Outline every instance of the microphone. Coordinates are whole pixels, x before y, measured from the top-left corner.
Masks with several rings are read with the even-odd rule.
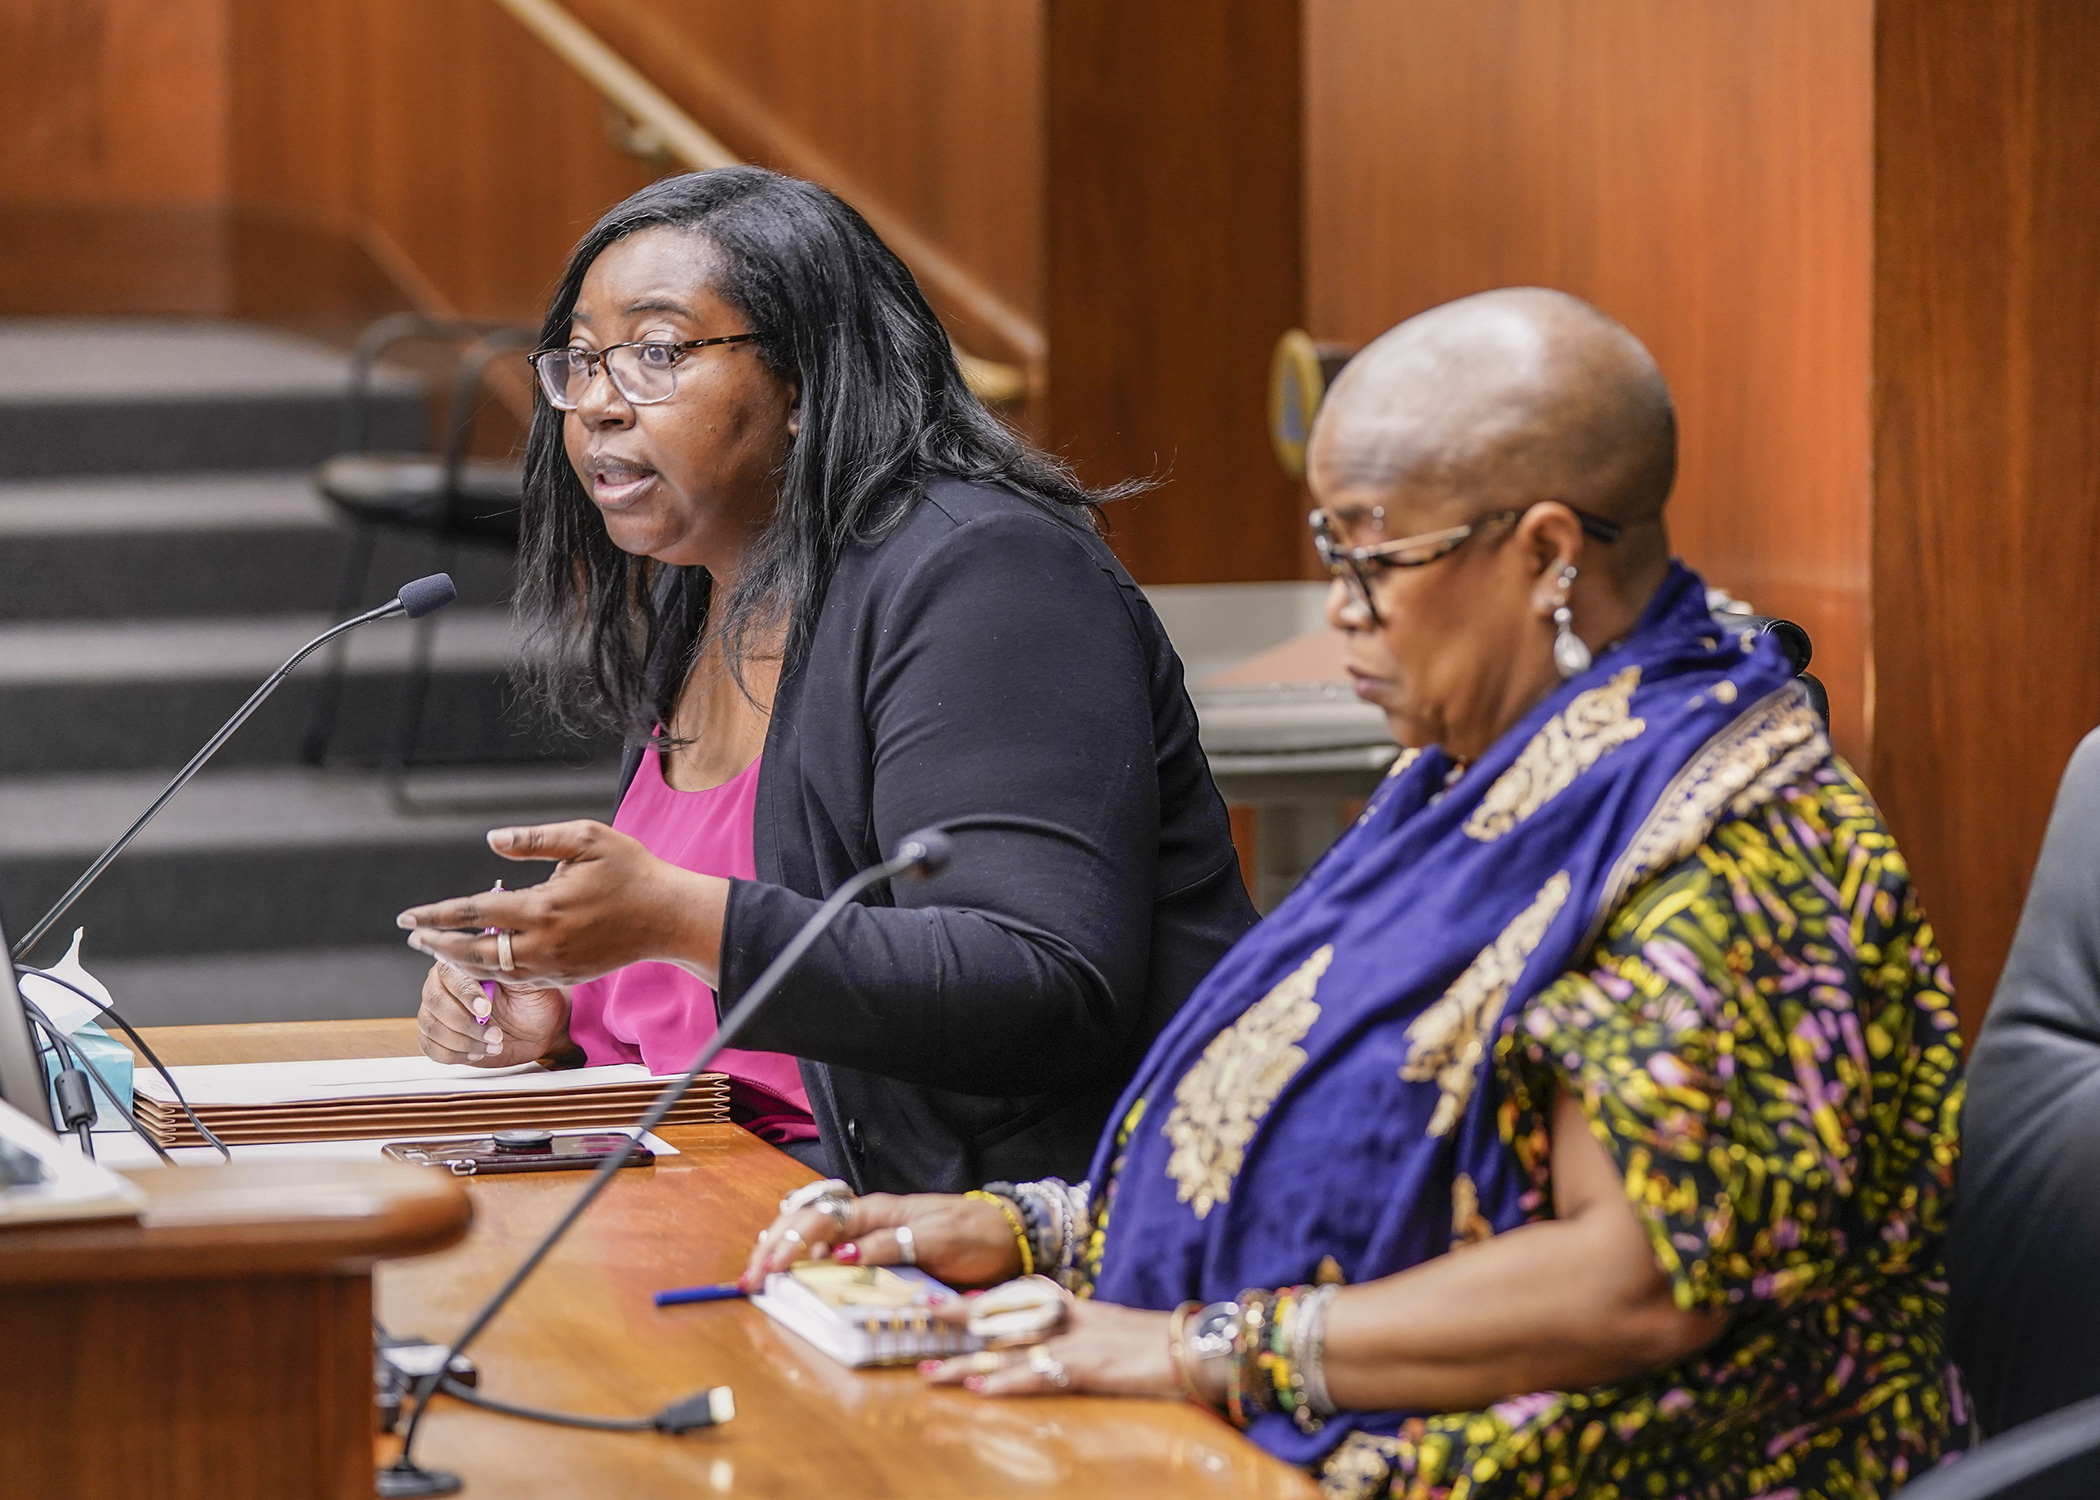
[[[417,620],[453,602],[457,592],[448,574],[438,573],[405,584],[394,599],[372,610],[336,624],[300,648],[264,682],[195,755],[141,815],[88,868],[45,915],[12,948],[12,958],[21,959],[77,901],[170,800],[178,793],[307,656],[333,639],[367,623],[399,614]]]
[[[413,1460],[414,1444],[429,1403],[453,1363],[481,1333],[606,1186],[619,1173],[645,1133],[661,1123],[715,1057],[733,1042],[812,946],[856,897],[869,887],[897,876],[925,878],[948,866],[954,849],[943,825],[916,831],[900,840],[891,858],[857,872],[836,890],[785,945],[731,1011],[682,1077],[669,1084],[616,1152],[606,1158],[570,1207],[476,1314],[417,1387],[416,1404],[405,1431],[399,1459],[376,1476],[379,1497],[414,1497],[452,1494],[463,1486],[457,1474],[424,1468]],[[681,1430],[706,1423],[704,1419],[667,1426],[660,1416],[658,1430]],[[706,1406],[697,1399],[678,1404],[673,1410]]]

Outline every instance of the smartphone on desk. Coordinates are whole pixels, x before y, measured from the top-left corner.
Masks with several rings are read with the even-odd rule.
[[[383,1148],[384,1157],[411,1165],[441,1167],[461,1176],[596,1168],[626,1145],[630,1137],[619,1133],[557,1134],[549,1130],[505,1130],[486,1136],[437,1140],[411,1140],[388,1143]],[[631,1167],[651,1164],[655,1155],[646,1145],[636,1144],[625,1165]]]

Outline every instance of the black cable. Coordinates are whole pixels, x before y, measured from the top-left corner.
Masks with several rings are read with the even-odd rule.
[[[93,1087],[99,1088],[112,1107],[123,1119],[128,1127],[142,1139],[167,1166],[177,1165],[171,1155],[146,1131],[133,1114],[116,1096],[111,1088],[76,1043],[57,1028],[45,1013],[25,996],[21,999],[25,1013],[32,1022],[44,1029],[57,1049],[62,1063],[68,1051],[78,1058],[80,1067]],[[93,1153],[90,1147],[86,1153],[92,1159]]]
[[[29,1014],[25,1006],[25,1019],[33,1023],[32,1040],[36,1048],[36,1060],[41,1070],[48,1056],[53,1066],[52,1075],[45,1084],[52,1103],[58,1106],[58,1117],[54,1122],[63,1134],[66,1109],[58,1097],[58,1082],[69,1071],[82,1071],[74,1068],[63,1046],[57,1041],[57,1034],[45,1017]],[[92,1160],[94,1156],[91,1131],[93,1115],[79,1127],[81,1134],[79,1143],[84,1156]]]
[[[191,1123],[209,1145],[217,1149],[225,1160],[232,1161],[230,1150],[222,1140],[204,1124],[189,1103],[167,1068],[129,1022],[112,1007],[73,983],[47,971],[18,963],[14,967],[18,975],[33,975],[57,984],[85,1000],[117,1025],[166,1084]]]
[[[441,1373],[439,1391],[466,1403],[518,1418],[556,1425],[608,1431],[647,1431],[656,1429],[656,1418],[599,1418],[555,1412],[508,1403],[486,1396],[447,1373]],[[377,1340],[382,1349],[398,1343],[376,1315],[372,1321]]]
[[[464,1403],[512,1417],[559,1426],[611,1432],[643,1432],[656,1430],[656,1418],[608,1418],[574,1415],[518,1405],[487,1396],[449,1376],[442,1376],[438,1388],[440,1392]]]

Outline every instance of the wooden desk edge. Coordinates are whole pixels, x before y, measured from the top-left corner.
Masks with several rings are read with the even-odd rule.
[[[428,1254],[460,1242],[472,1221],[471,1203],[457,1182],[445,1174],[387,1163],[316,1163],[306,1162],[151,1168],[128,1173],[150,1196],[143,1221],[118,1219],[57,1222],[0,1229],[0,1285],[51,1285],[109,1281],[219,1279],[231,1276],[362,1272],[379,1260]],[[154,1224],[155,1210],[180,1220]]]

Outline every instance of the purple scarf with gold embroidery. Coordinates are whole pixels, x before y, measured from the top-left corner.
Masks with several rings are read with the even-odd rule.
[[[1229,952],[1154,1044],[1112,1118],[1091,1174],[1110,1194],[1096,1297],[1152,1309],[1310,1281],[1328,1256],[1352,1284],[1392,1274],[1446,1251],[1470,1234],[1508,1229],[1538,1215],[1539,1199],[1497,1134],[1488,1061],[1504,1019],[1586,953],[1609,916],[1642,879],[1687,857],[1726,812],[1829,755],[1820,726],[1776,641],[1727,632],[1707,611],[1702,580],[1676,564],[1633,631],[1537,707],[1462,775],[1439,748],[1402,759],[1358,820],[1279,908]],[[1311,1464],[1351,1430],[1393,1433],[1404,1413],[1343,1413],[1311,1437],[1278,1413],[1259,1419],[1250,1435],[1288,1462]]]

